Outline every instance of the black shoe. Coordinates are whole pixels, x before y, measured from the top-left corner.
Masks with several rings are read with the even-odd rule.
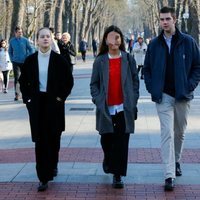
[[[175,185],[174,182],[174,178],[167,178],[169,179],[165,179],[165,191],[173,191]]]
[[[182,176],[182,172],[180,167],[180,163],[178,162],[176,162],[176,176]]]
[[[105,173],[109,173],[109,167],[107,161],[106,163],[106,159],[104,159],[103,162],[102,167],[103,165],[103,170]]]
[[[113,178],[113,182],[112,187],[118,189],[124,188],[124,184],[122,180],[121,181],[121,176],[119,175],[114,175]]]
[[[4,89],[3,93],[6,93],[4,94],[8,93],[8,90],[7,89]]]
[[[58,169],[56,167],[53,171],[53,177],[56,177],[58,173]]]
[[[19,99],[19,95],[16,95],[14,99],[14,101],[18,101]]]
[[[48,187],[48,182],[40,182],[38,188],[38,192],[45,191]]]

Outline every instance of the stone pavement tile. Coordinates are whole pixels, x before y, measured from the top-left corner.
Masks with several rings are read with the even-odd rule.
[[[95,163],[89,164],[91,163],[75,162],[77,163],[71,162],[66,163],[61,161],[58,166],[58,175],[54,178],[54,182],[83,183],[112,183],[112,174],[104,174],[101,163]],[[126,184],[131,184],[135,183],[140,184],[164,184],[163,172],[163,168],[162,164],[135,164],[129,163],[126,177],[122,177]],[[38,182],[38,179],[36,173],[35,167],[35,163],[22,163],[20,164],[17,163],[13,164],[0,164],[0,182]],[[200,164],[183,164],[181,165],[183,173],[183,176],[176,178],[176,185],[196,185],[200,184]]]
[[[23,163],[19,163],[11,164],[4,163],[6,164],[0,164],[0,182],[9,182],[13,180],[20,172],[25,166],[27,164]]]

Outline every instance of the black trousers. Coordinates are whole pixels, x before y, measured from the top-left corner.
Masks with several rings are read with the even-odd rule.
[[[81,51],[82,60],[85,61],[86,59],[86,51]]]
[[[9,77],[10,70],[5,70],[7,71],[2,71],[4,80],[3,83],[4,81],[4,89],[8,89]]]
[[[138,75],[140,71],[141,68],[141,76],[145,75],[144,74],[143,65],[138,65]]]
[[[102,134],[101,137],[101,143],[104,154],[104,158],[108,164],[110,173],[117,175],[126,176],[127,171],[128,157],[128,151],[129,139],[130,135],[129,133],[125,133],[125,123],[124,114],[125,113],[121,112],[117,114],[113,116],[112,115],[112,120],[114,129],[114,133],[110,133]]]
[[[21,68],[23,64],[24,63],[19,63],[13,62],[13,69],[14,77],[14,81],[15,95],[20,95],[20,89],[19,78],[21,74]]]
[[[42,182],[46,182],[52,180],[53,180],[53,170],[57,167],[59,155],[60,145],[60,141],[61,133],[59,132],[56,133],[51,131],[48,127],[49,125],[47,120],[49,116],[48,117],[47,102],[47,97],[46,93],[40,93],[39,108],[40,112],[39,119],[39,125],[40,129],[37,140],[36,139],[35,145],[36,163],[36,167],[37,175],[40,181]]]

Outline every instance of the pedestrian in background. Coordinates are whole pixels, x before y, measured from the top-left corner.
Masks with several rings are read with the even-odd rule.
[[[174,181],[177,176],[181,176],[182,174],[180,163],[188,115],[190,107],[190,102],[193,98],[193,90],[197,87],[200,80],[200,53],[199,48],[194,39],[188,35],[180,32],[175,25],[176,21],[175,11],[174,8],[168,7],[163,7],[160,11],[159,15],[160,17],[160,24],[162,31],[159,36],[151,40],[148,46],[144,66],[144,72],[146,88],[151,95],[152,100],[156,103],[157,112],[160,120],[161,134],[161,147],[162,159],[164,164],[165,190],[174,190]]]
[[[33,52],[34,54],[34,50],[29,41],[27,38],[23,37],[23,31],[21,27],[20,26],[16,26],[18,27],[15,27],[15,37],[12,38],[9,43],[9,48],[8,52],[9,52],[10,59],[13,65],[14,79],[15,96],[14,100],[17,101],[19,100],[20,96],[20,90],[19,79],[21,72],[21,68],[27,56],[32,54]]]
[[[5,94],[6,93],[8,92],[9,78],[10,72],[12,69],[12,64],[10,60],[9,54],[8,53],[8,49],[6,40],[2,39],[0,42],[0,71],[2,72],[3,78],[2,76],[3,80],[3,86],[2,90]]]
[[[73,72],[73,67],[76,63],[76,52],[74,46],[71,42],[70,39],[71,37],[69,33],[67,32],[63,33],[62,36],[61,40],[58,44],[58,46],[60,50],[61,55],[70,63],[71,67],[71,71]]]
[[[51,33],[52,40],[51,45],[52,50],[57,53],[60,54],[60,50],[58,46],[58,40],[56,40],[55,33],[55,31],[53,27],[48,28],[50,29]]]
[[[112,186],[115,188],[122,188],[125,186],[120,176],[126,176],[127,170],[129,137],[130,133],[134,133],[134,122],[136,115],[136,107],[139,94],[139,83],[135,60],[132,55],[126,53],[123,35],[121,31],[118,27],[111,25],[113,26],[108,27],[104,33],[98,56],[96,58],[93,65],[92,75],[90,85],[92,100],[96,106],[96,129],[101,136],[101,143],[104,154],[103,167],[104,173],[113,173],[113,181]]]
[[[134,35],[131,35],[130,39],[128,41],[128,50],[131,55],[132,51],[135,41],[134,38]]]
[[[58,44],[61,40],[62,38],[62,33],[61,32],[57,32],[55,36],[55,40],[57,41]]]
[[[58,171],[57,167],[59,155],[61,133],[65,128],[65,101],[70,93],[73,86],[73,79],[69,63],[60,55],[54,52],[51,48],[52,37],[51,36],[51,31],[47,28],[41,28],[37,34],[37,42],[39,47],[37,52],[27,58],[22,68],[22,72],[20,78],[20,83],[23,101],[25,103],[28,110],[31,129],[32,139],[35,143],[36,167],[37,175],[40,181],[38,191],[45,191],[48,187],[48,181],[53,180],[53,177],[57,175]]]
[[[79,44],[79,52],[81,52],[82,59],[85,63],[86,59],[86,54],[88,46],[88,45],[84,37],[83,37]]]
[[[143,79],[144,79],[143,67],[144,63],[145,56],[147,48],[147,46],[142,37],[138,37],[138,38],[137,42],[133,45],[133,51],[132,49],[134,56],[134,57],[136,61],[138,71],[138,75],[141,69],[141,74],[140,78]]]
[[[93,38],[92,43],[93,54],[94,58],[97,56],[97,44],[98,46],[97,38]]]

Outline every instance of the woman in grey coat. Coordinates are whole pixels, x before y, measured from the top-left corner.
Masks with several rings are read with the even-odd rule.
[[[104,154],[103,167],[104,173],[113,173],[113,188],[123,188],[124,186],[121,176],[126,176],[128,157],[128,146],[130,133],[134,133],[134,121],[136,117],[137,103],[139,95],[139,81],[134,58],[125,52],[125,48],[123,35],[121,31],[118,27],[112,25],[106,29],[103,38],[98,55],[94,62],[90,86],[92,100],[96,106],[96,129],[101,136],[101,143]]]

